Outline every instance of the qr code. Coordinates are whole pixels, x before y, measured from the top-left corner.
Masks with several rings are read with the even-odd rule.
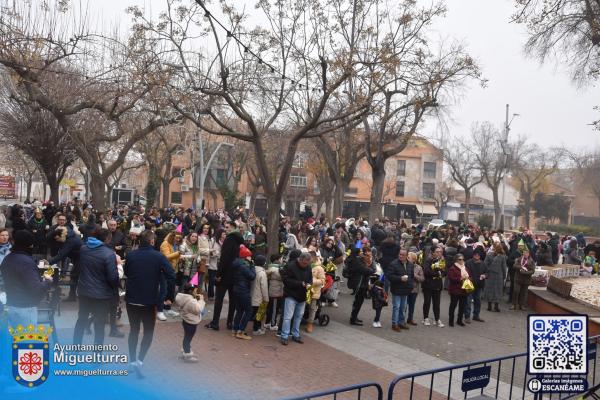
[[[587,316],[563,316],[529,315],[529,337],[528,346],[529,374],[587,374]]]

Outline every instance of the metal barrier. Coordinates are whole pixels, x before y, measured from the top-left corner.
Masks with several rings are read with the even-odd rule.
[[[397,377],[390,383],[388,393],[388,400],[393,400],[397,386],[405,381],[409,381],[410,387],[402,390],[402,394],[408,395],[397,398],[408,399],[439,399],[444,398],[449,399],[462,398],[467,399],[469,392],[473,393],[477,396],[494,396],[489,398],[516,399],[535,398],[542,399],[541,394],[536,397],[527,391],[527,381],[535,376],[527,373],[527,352],[445,367],[414,373],[404,374]],[[462,379],[453,378],[456,371],[460,372],[472,369],[476,367],[489,367],[489,382],[485,387],[464,391],[462,387],[456,390]],[[596,373],[597,353],[594,346],[593,358],[587,360],[594,365],[589,367],[587,376],[589,387],[596,386]],[[582,394],[568,394],[556,395],[548,394],[547,399],[567,399],[579,396]],[[589,337],[589,343],[598,343],[599,336]],[[506,374],[506,368],[503,375],[503,365],[508,366],[511,375]],[[445,375],[442,380],[435,380],[436,375]],[[419,394],[415,396],[415,385],[418,385]],[[518,376],[515,380],[515,373],[518,369]],[[421,378],[420,382],[416,382],[417,378]],[[522,382],[521,387],[515,385]],[[523,366],[517,365],[522,361]],[[434,388],[437,382],[436,391]],[[453,383],[455,384],[453,392]]]
[[[296,397],[287,398],[286,400],[307,400],[327,397],[336,400],[339,394],[345,393],[356,392],[356,400],[367,399],[372,399],[383,400],[383,389],[378,383],[372,382],[368,382],[366,383],[330,389],[306,394]],[[364,394],[364,390],[369,388],[374,388],[378,395],[375,397]],[[350,397],[344,396],[344,400]]]

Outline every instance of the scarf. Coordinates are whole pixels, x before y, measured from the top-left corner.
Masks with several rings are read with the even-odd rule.
[[[467,273],[466,267],[465,265],[455,264],[460,270],[461,272],[461,279],[464,279],[462,280],[469,278],[468,271]]]
[[[526,269],[527,269],[526,267],[528,263],[528,259],[530,258],[523,256],[521,258],[521,268]]]

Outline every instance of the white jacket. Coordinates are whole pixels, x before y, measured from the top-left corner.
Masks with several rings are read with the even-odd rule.
[[[202,319],[201,314],[205,307],[205,303],[202,296],[199,301],[191,295],[182,293],[178,293],[175,298],[175,304],[179,307],[181,316],[184,321],[190,324],[196,325],[200,323]]]
[[[256,277],[253,283],[251,294],[252,302],[252,307],[258,307],[263,302],[269,302],[268,284],[268,280],[266,272],[263,266],[255,266]]]

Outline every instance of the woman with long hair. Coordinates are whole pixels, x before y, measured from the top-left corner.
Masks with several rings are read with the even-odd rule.
[[[208,300],[214,300],[215,292],[215,281],[218,268],[218,262],[221,255],[221,249],[224,241],[227,234],[225,230],[219,230],[210,241],[210,256],[208,268],[208,289],[207,287]]]
[[[198,244],[198,233],[192,231],[185,239],[180,249],[181,256],[180,257],[180,266],[179,270],[180,278],[180,291],[182,291],[184,286],[188,283],[192,276],[196,273],[198,262],[200,258],[200,254]]]

